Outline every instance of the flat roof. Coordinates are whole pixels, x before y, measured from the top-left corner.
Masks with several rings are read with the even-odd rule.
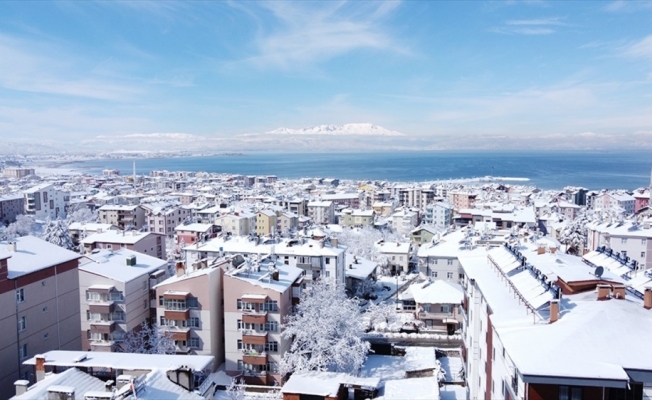
[[[79,254],[50,243],[34,236],[23,236],[15,239],[17,251],[9,251],[8,241],[0,241],[0,259],[8,258],[7,262],[8,266],[8,278],[13,279],[40,270],[80,258]]]
[[[128,282],[143,275],[147,275],[159,269],[167,267],[167,261],[134,251],[125,248],[114,251],[105,249],[87,254],[82,258],[79,266],[79,270],[103,276],[117,281]],[[136,256],[136,265],[132,266],[127,265],[127,258]]]

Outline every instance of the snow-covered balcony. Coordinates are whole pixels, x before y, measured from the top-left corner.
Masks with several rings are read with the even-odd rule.
[[[253,309],[243,309],[242,312],[243,313],[242,318],[242,323],[261,324],[265,324],[267,321],[267,311],[260,311]]]
[[[262,352],[252,349],[244,349],[243,352],[243,360],[242,358],[244,364],[253,365],[267,365],[268,360],[266,352],[262,351]]]
[[[267,338],[268,334],[267,331],[247,330],[242,330],[242,340],[244,344],[263,345],[267,344]]]

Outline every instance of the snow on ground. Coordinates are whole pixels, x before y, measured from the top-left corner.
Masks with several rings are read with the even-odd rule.
[[[466,393],[466,388],[458,385],[445,385],[440,388],[440,400],[463,400],[467,398]]]
[[[397,278],[389,276],[379,276],[377,280],[377,284],[379,288],[377,292],[378,298],[373,302],[379,303],[392,298],[394,296],[397,289]],[[410,284],[416,279],[418,278],[418,274],[410,274],[405,276],[399,276],[398,281],[398,286],[399,290],[404,287],[408,286]],[[390,290],[386,291],[383,291],[383,286],[389,287]]]
[[[459,375],[462,368],[462,359],[459,357],[443,357],[439,359],[442,368],[445,372],[445,377],[444,382],[458,382],[463,381],[463,378]]]
[[[419,371],[438,368],[434,347],[406,347],[405,356],[373,355],[369,355],[361,369],[360,376],[365,377],[376,377],[382,380],[401,379],[405,378],[406,372],[415,371]]]
[[[425,378],[416,378],[401,380],[393,380],[385,382],[385,386],[383,399],[388,400],[403,400],[407,399],[416,400],[436,400],[440,398],[439,393],[439,389],[437,379],[433,377],[427,377]]]

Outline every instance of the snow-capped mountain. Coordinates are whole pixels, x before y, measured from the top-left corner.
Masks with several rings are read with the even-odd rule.
[[[307,128],[295,129],[282,127],[271,131],[266,132],[267,134],[290,135],[364,135],[387,136],[404,136],[404,134],[396,131],[392,131],[380,126],[369,123],[348,123],[350,124],[338,125],[321,125]]]

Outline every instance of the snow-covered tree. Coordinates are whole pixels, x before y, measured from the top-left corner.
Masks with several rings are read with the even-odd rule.
[[[559,240],[561,244],[565,245],[567,254],[581,255],[581,251],[583,250],[586,243],[588,233],[586,225],[591,222],[590,215],[584,211],[562,229],[559,235]]]
[[[344,289],[340,284],[327,280],[315,281],[312,286],[301,293],[300,302],[297,306],[296,313],[287,318],[282,336],[293,340],[290,348],[281,361],[280,368],[282,373],[289,373],[303,371],[332,371],[353,373],[359,369],[365,360],[370,344],[362,340],[364,328],[360,318],[358,305],[355,300],[347,298]]]
[[[280,392],[280,388],[275,388],[271,389],[267,392],[246,392],[246,385],[239,379],[233,379],[228,387],[226,391],[227,395],[230,400],[281,400],[283,397]]]
[[[26,215],[19,215],[16,217],[16,221],[5,228],[0,232],[0,236],[5,239],[10,239],[23,236],[31,235],[36,236],[40,236],[40,225],[36,222],[32,216]]]
[[[390,303],[372,304],[366,309],[366,315],[368,318],[370,328],[375,331],[386,332],[397,332],[406,325],[412,325],[419,326],[423,324],[422,321],[416,320],[413,313],[397,312],[396,309],[396,304]]]
[[[372,279],[368,278],[361,281],[355,286],[355,291],[353,295],[360,299],[368,299],[372,297],[375,292],[377,288],[377,283]]]
[[[125,335],[122,345],[122,350],[129,353],[152,354],[174,354],[176,351],[176,346],[171,334],[169,331],[164,331],[155,324],[151,325],[146,322],[142,322],[139,330],[132,330]]]
[[[92,211],[86,207],[82,207],[84,208],[79,208],[71,212],[69,211],[67,219],[68,224],[75,223],[75,222],[84,224],[89,223],[95,223],[99,222],[99,216],[97,212]]]
[[[43,228],[43,232],[41,236],[41,239],[58,246],[70,250],[78,250],[74,244],[66,222],[60,219],[52,220],[48,219]]]

